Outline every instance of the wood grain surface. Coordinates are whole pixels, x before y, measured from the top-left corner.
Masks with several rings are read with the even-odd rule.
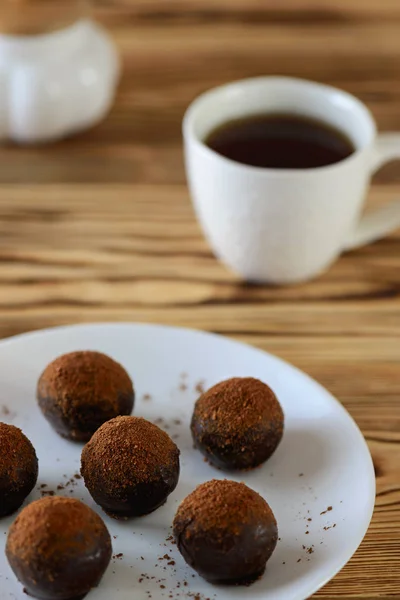
[[[196,223],[185,184],[179,123],[187,104],[200,92],[224,81],[261,74],[289,74],[331,83],[358,95],[371,108],[382,130],[400,129],[400,2],[396,0],[332,0],[325,2],[314,0],[97,0],[96,16],[110,29],[123,55],[124,73],[115,107],[105,122],[95,130],[59,144],[37,148],[19,148],[10,145],[0,149],[0,336],[61,324],[94,321],[149,321],[206,329],[250,343],[285,358],[312,375],[336,395],[357,421],[368,441],[373,456],[377,478],[377,504],[370,530],[353,560],[315,597],[327,600],[358,598],[400,598],[400,232],[369,247],[344,255],[326,275],[306,285],[278,289],[243,284],[214,259]],[[392,163],[376,176],[370,200],[371,207],[400,195],[400,165]]]

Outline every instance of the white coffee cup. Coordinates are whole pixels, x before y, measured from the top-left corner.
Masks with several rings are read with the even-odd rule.
[[[215,253],[224,263],[247,280],[284,284],[310,279],[327,269],[343,251],[374,241],[400,226],[400,200],[360,217],[372,175],[387,161],[400,157],[400,134],[387,133],[377,136],[375,121],[366,106],[353,96],[335,88],[299,79],[283,77],[262,77],[235,82],[209,91],[197,98],[188,109],[183,123],[187,177],[196,212],[205,234]],[[237,118],[274,112],[308,116],[325,122],[346,133],[354,144],[355,152],[340,162],[322,167],[307,169],[280,169],[253,167],[230,160],[210,149],[203,140],[218,126]]]

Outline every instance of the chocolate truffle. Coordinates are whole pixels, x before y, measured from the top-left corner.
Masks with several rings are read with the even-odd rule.
[[[265,383],[253,378],[233,378],[216,385],[203,394],[196,402],[191,424],[192,433],[195,444],[210,462],[219,468],[229,470],[240,470],[255,468],[264,462],[273,454],[282,438],[284,426],[284,413],[273,391]]]
[[[274,550],[278,539],[277,523],[270,507],[260,495],[242,483],[225,480],[213,480],[199,486],[180,504],[174,520],[173,528],[178,547],[186,562],[204,578],[212,582],[230,584],[249,584],[263,574],[267,562]]]
[[[130,417],[118,417],[106,423],[95,433],[82,452],[81,471],[85,484],[95,501],[113,518],[125,518],[142,515],[152,512],[164,503],[171,492],[175,489],[178,482],[180,469],[178,448],[167,434],[158,427],[142,418]]]
[[[20,514],[10,528],[6,546],[6,555],[13,571],[29,595],[44,600],[77,600],[82,598],[94,587],[98,585],[111,559],[112,549],[110,534],[101,518],[90,508],[76,499],[57,497],[47,497],[30,504]]]
[[[64,437],[76,441],[88,441],[96,430],[108,420],[120,415],[129,415],[132,411],[134,403],[134,391],[131,379],[125,370],[121,365],[102,353],[90,351],[79,351],[60,356],[48,365],[39,379],[37,393],[39,405],[45,417],[59,434]]]
[[[19,508],[35,486],[38,475],[38,462],[35,450],[28,438],[24,435],[20,429],[12,425],[0,423],[0,517],[8,515],[14,512]]]
[[[29,595],[45,600],[77,600],[83,598],[94,587],[98,585],[110,561],[112,553],[111,539],[107,529],[101,518],[90,508],[78,500],[67,498],[51,497],[38,500],[25,508],[11,526],[7,539],[6,554],[13,571]]]

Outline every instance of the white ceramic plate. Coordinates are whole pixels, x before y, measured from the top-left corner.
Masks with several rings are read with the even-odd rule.
[[[88,600],[154,600],[187,598],[225,600],[244,598],[263,600],[303,600],[321,587],[341,569],[357,549],[368,527],[374,506],[375,482],[371,458],[366,444],[358,428],[343,407],[323,388],[304,374],[273,356],[229,340],[201,332],[148,325],[114,324],[69,327],[23,335],[0,343],[0,419],[21,427],[34,444],[38,455],[40,472],[37,488],[27,501],[39,498],[46,491],[82,499],[102,515],[112,535],[115,557],[99,587],[88,596]],[[203,461],[202,456],[193,448],[189,428],[193,404],[200,390],[230,376],[253,376],[262,379],[274,389],[284,408],[286,425],[283,441],[274,456],[260,469],[231,478],[244,482],[259,492],[270,504],[278,521],[280,540],[262,579],[249,588],[215,587],[202,580],[186,565],[169,538],[171,524],[179,502],[201,482],[226,476]],[[77,349],[90,349],[103,351],[122,363],[133,378],[137,394],[134,413],[156,422],[162,417],[161,426],[174,436],[181,451],[181,475],[178,487],[161,509],[146,517],[121,523],[106,517],[91,499],[81,481],[73,477],[79,470],[81,446],[61,439],[42,417],[35,400],[36,381],[46,364],[60,354]],[[0,599],[26,599],[8,565],[3,552],[7,530],[13,518],[0,521]]]

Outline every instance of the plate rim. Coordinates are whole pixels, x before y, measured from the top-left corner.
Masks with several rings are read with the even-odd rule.
[[[44,335],[55,335],[68,332],[68,330],[113,329],[123,329],[127,328],[140,329],[168,330],[183,333],[192,334],[211,339],[221,340],[240,347],[249,349],[255,353],[267,357],[283,367],[288,368],[293,372],[305,379],[312,385],[321,391],[352,424],[353,429],[359,439],[359,446],[363,453],[366,466],[366,473],[369,473],[369,495],[362,527],[362,537],[354,543],[344,557],[336,562],[328,575],[311,587],[307,593],[307,598],[321,589],[339,573],[352,558],[364,539],[369,529],[374,512],[376,497],[376,482],[375,471],[371,454],[367,442],[354,418],[334,395],[320,383],[298,367],[283,359],[267,351],[252,345],[227,336],[200,329],[155,323],[128,321],[106,321],[102,322],[79,323],[56,326],[20,333],[0,340],[0,348],[28,338],[40,337]]]

